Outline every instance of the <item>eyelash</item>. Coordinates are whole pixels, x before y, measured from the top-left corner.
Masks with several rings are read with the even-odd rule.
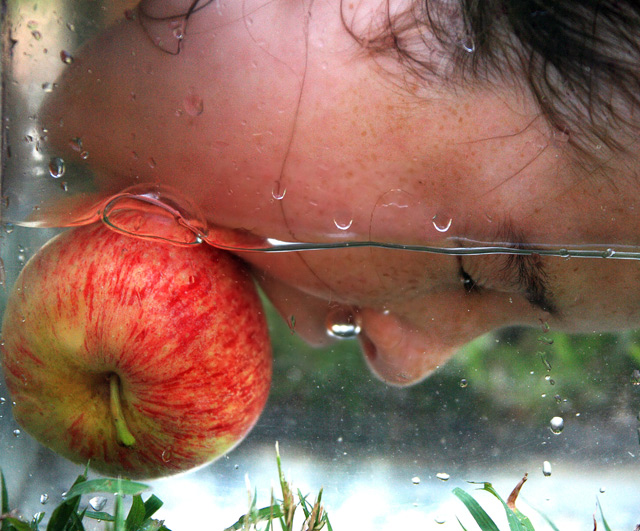
[[[471,293],[479,291],[481,288],[473,278],[466,272],[462,266],[460,266],[459,271],[460,278],[464,289],[466,293]]]

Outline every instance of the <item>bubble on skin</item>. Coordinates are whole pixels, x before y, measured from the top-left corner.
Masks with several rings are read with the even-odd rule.
[[[350,229],[353,223],[353,217],[350,211],[344,210],[340,210],[334,214],[333,221],[336,228],[343,231]]]
[[[440,217],[436,214],[432,219],[432,223],[434,227],[437,231],[442,233],[447,232],[450,228],[453,220],[450,218],[445,219]]]
[[[336,308],[328,313],[326,320],[326,331],[329,336],[336,339],[349,339],[357,337],[361,332],[361,327],[352,312],[346,308]]]
[[[68,65],[72,64],[74,62],[74,58],[70,53],[63,49],[60,53],[60,57],[63,63],[64,63]]]
[[[65,173],[66,169],[65,163],[63,159],[59,157],[54,157],[50,159],[48,169],[49,169],[49,173],[52,177],[57,179],[62,177]]]
[[[285,196],[287,191],[286,186],[285,186],[279,181],[275,181],[272,189],[271,194],[273,199],[278,201],[283,200]]]
[[[185,110],[185,112],[191,116],[197,116],[201,115],[204,111],[204,103],[202,97],[195,93],[191,92],[184,98],[183,103]]]

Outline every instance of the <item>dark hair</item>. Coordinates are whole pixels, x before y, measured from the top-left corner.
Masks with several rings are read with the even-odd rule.
[[[415,75],[423,79],[437,78],[462,87],[469,83],[526,82],[526,88],[532,93],[543,115],[555,130],[567,135],[569,142],[581,151],[592,152],[602,146],[618,151],[625,150],[640,132],[640,1],[630,0],[421,0],[404,12],[391,13],[388,0],[385,19],[372,24],[364,31],[355,28],[343,9],[343,20],[348,30],[365,49],[377,54],[392,55]]]

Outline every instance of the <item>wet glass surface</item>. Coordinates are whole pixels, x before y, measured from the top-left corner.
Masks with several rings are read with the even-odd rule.
[[[534,328],[511,327],[483,334],[437,367],[427,379],[407,389],[389,385],[372,375],[357,343],[361,324],[343,306],[327,314],[327,333],[339,341],[322,348],[310,348],[299,337],[302,307],[292,309],[284,320],[265,299],[273,344],[274,366],[271,396],[255,428],[238,447],[205,469],[149,483],[165,504],[158,514],[173,531],[203,527],[223,530],[247,510],[247,479],[258,494],[258,507],[269,505],[272,486],[277,483],[275,443],[279,444],[285,474],[305,494],[324,489],[323,500],[334,529],[462,529],[456,518],[470,527],[468,512],[452,492],[457,486],[474,493],[474,482],[490,481],[505,499],[525,473],[530,474],[517,504],[539,530],[549,528],[541,513],[563,530],[591,528],[600,505],[612,529],[633,529],[640,521],[639,456],[640,366],[640,335],[632,331],[567,334],[542,321]],[[2,309],[24,263],[63,226],[102,221],[121,231],[149,238],[154,234],[137,234],[135,226],[120,224],[131,211],[160,215],[176,223],[173,241],[186,246],[211,244],[225,249],[264,252],[303,250],[308,253],[336,253],[361,248],[445,256],[534,254],[580,267],[584,262],[619,260],[631,271],[640,252],[633,237],[597,240],[592,234],[522,243],[458,231],[458,218],[412,193],[393,188],[380,195],[364,217],[359,217],[346,197],[326,212],[314,197],[308,203],[308,215],[323,211],[326,225],[316,239],[269,231],[269,215],[264,228],[225,220],[224,228],[202,203],[196,189],[157,182],[139,184],[129,178],[104,189],[100,170],[91,165],[97,153],[76,136],[68,138],[72,158],[51,142],[39,114],[43,100],[61,87],[57,83],[64,69],[75,64],[78,48],[117,20],[133,16],[125,2],[97,7],[74,2],[10,2],[4,26],[3,74],[5,135],[2,184]],[[3,380],[0,384],[0,463],[13,505],[26,517],[55,506],[83,467],[72,464],[35,442],[12,418],[10,397]],[[150,34],[163,39],[163,48],[172,54],[188,34],[178,19],[162,23],[150,18]],[[303,193],[302,185],[281,180],[263,185],[269,208],[293,201]],[[207,115],[209,103],[194,89],[177,98],[176,117],[194,120]],[[161,156],[130,152],[136,171],[152,172],[165,163]],[[478,493],[479,499],[506,529],[500,504]],[[406,239],[390,229],[389,219],[404,219],[403,228],[423,224],[419,231],[408,230]],[[246,200],[242,193],[224,190],[220,204]],[[208,146],[215,153],[224,151],[228,138]],[[371,255],[382,273],[386,254]],[[100,507],[102,501],[86,496],[82,503]],[[484,223],[491,224],[494,212],[483,214]]]

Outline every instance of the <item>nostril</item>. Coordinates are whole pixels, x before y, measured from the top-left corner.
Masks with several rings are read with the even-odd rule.
[[[378,355],[377,349],[374,344],[366,335],[361,333],[359,339],[362,351],[365,357],[369,362],[373,362],[377,359]]]

